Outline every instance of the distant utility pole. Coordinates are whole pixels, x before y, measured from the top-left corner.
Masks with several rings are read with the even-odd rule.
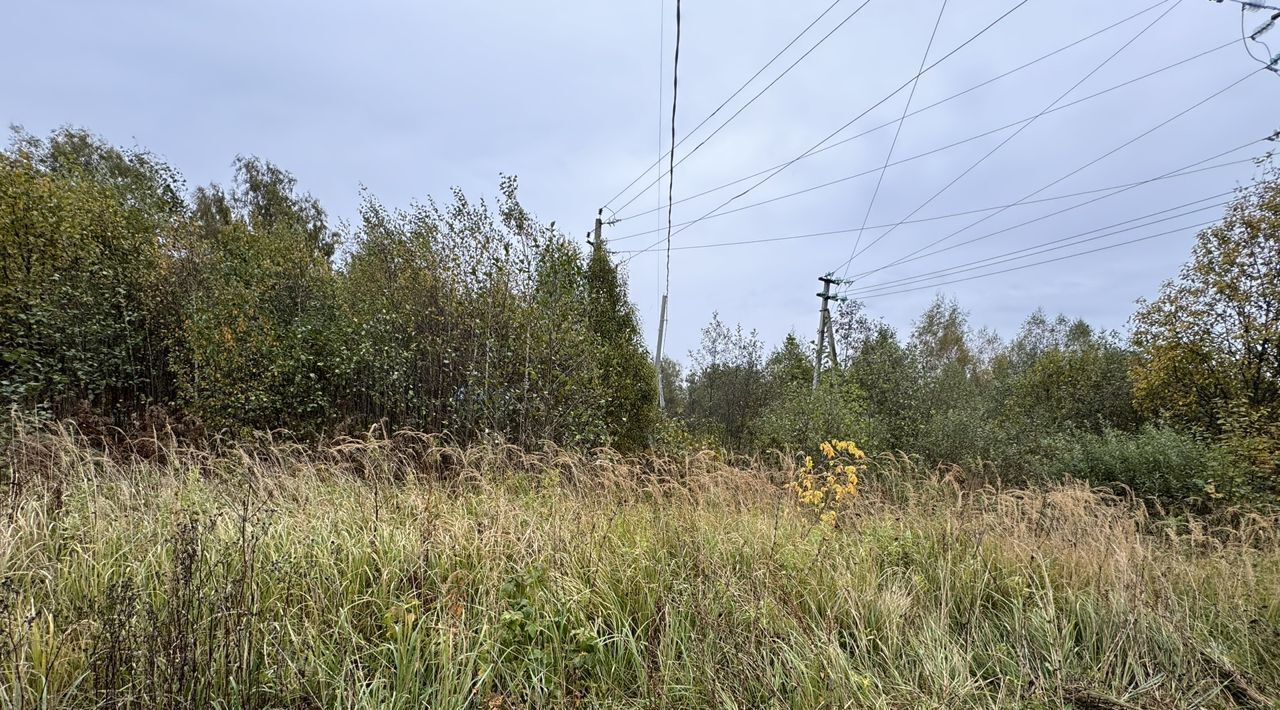
[[[843,279],[833,278],[829,272],[818,280],[823,283],[823,290],[815,295],[821,298],[820,319],[815,345],[815,358],[812,385],[813,389],[817,389],[824,358],[824,350],[829,346],[833,365],[838,366],[833,328],[830,317],[829,308],[829,301],[842,301],[842,297],[831,294],[831,286],[844,283]]]

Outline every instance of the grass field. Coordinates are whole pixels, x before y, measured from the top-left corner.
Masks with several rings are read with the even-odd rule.
[[[858,495],[831,527],[779,486],[794,470],[780,462],[733,467],[708,454],[677,461],[627,461],[610,454],[529,453],[496,444],[456,450],[415,434],[315,448],[266,442],[208,452],[139,441],[136,454],[99,454],[66,433],[26,433],[4,445],[5,505],[0,537],[0,703],[5,707],[600,707],[1078,707],[1083,708],[1268,707],[1280,687],[1280,541],[1275,520],[1249,515],[1157,522],[1133,499],[1074,483],[1030,491],[983,489],[901,459],[876,461],[863,475]]]

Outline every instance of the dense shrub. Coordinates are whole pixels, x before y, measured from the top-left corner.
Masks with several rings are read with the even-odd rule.
[[[753,451],[752,428],[769,402],[770,396],[762,343],[755,331],[745,332],[741,325],[730,327],[713,314],[711,323],[702,330],[700,348],[690,353],[691,370],[687,378],[686,397],[686,419],[692,431],[720,442],[721,446],[738,451]]]
[[[257,159],[238,159],[233,187],[210,186],[195,191],[192,216],[179,233],[181,241],[173,262],[181,302],[182,330],[173,362],[179,376],[180,404],[217,429],[322,429],[334,419],[332,394],[345,361],[336,338],[338,326],[334,274],[331,261],[339,237],[328,228],[323,210],[314,198],[297,192],[294,179],[278,168]]]
[[[842,435],[862,435],[867,428],[865,416],[860,404],[862,398],[855,385],[840,373],[833,373],[823,378],[815,391],[809,383],[791,387],[771,399],[752,429],[752,438],[758,449],[794,450],[816,452],[821,442],[833,440]]]
[[[548,440],[587,446],[608,443],[630,451],[648,445],[656,413],[655,376],[648,355],[641,349],[635,312],[626,295],[625,281],[601,248],[589,256],[553,228],[537,222],[518,202],[515,178],[505,178],[496,210],[455,191],[453,203],[416,205],[408,210],[392,210],[367,197],[339,288],[347,351],[352,369],[342,409],[348,418],[364,425],[383,418],[423,430],[443,432],[466,439],[480,431],[497,431],[517,442]]]
[[[1168,427],[1151,425],[1132,433],[1108,429],[1098,434],[1084,432],[1056,437],[1050,444],[1051,453],[1045,471],[1053,477],[1072,477],[1100,485],[1119,483],[1128,486],[1141,496],[1154,497],[1167,504],[1191,503],[1202,507],[1221,502],[1245,502],[1250,498],[1249,491],[1241,485],[1248,477],[1248,471],[1224,450],[1193,436]]]

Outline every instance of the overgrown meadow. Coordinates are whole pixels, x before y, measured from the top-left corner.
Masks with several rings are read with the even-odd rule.
[[[1280,695],[1280,172],[1268,167],[1198,239],[1185,269],[1135,312],[1127,334],[1035,310],[1011,340],[974,326],[958,303],[940,295],[903,337],[851,301],[836,316],[828,368],[793,334],[769,350],[753,331],[712,317],[687,365],[647,353],[623,269],[600,239],[587,248],[520,206],[515,178],[503,177],[496,203],[454,195],[392,208],[365,194],[358,220],[337,228],[289,173],[259,158],[239,157],[230,184],[188,188],[177,171],[146,151],[116,149],[82,130],[62,129],[43,139],[18,131],[0,157],[0,590],[0,706],[7,708],[1026,707],[1090,708],[1275,707]]]
[[[1269,707],[1280,684],[1280,543],[1275,520],[1239,511],[1214,518],[1155,519],[1134,495],[1073,482],[1022,490],[975,486],[959,468],[930,470],[905,457],[862,458],[849,441],[800,464],[779,458],[727,463],[711,452],[679,458],[626,458],[605,449],[579,455],[550,445],[533,452],[490,441],[459,449],[411,432],[309,445],[267,440],[197,450],[154,438],[104,452],[70,430],[19,430],[2,450],[9,482],[0,552],[1,703],[6,707],[1034,707]],[[825,508],[797,489],[821,490],[830,473],[847,469],[845,496]]]

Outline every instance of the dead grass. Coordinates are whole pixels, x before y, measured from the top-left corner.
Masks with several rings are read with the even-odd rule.
[[[781,457],[730,466],[708,452],[677,459],[626,459],[612,452],[527,451],[494,442],[459,449],[417,432],[341,440],[319,448],[273,438],[192,450],[161,436],[104,453],[65,430],[18,430],[1,452],[7,499],[0,539],[0,704],[6,707],[172,706],[309,707],[1140,707],[1266,707],[1280,685],[1280,544],[1276,520],[1242,512],[1216,521],[1154,519],[1133,496],[1071,484],[1032,490],[1003,490],[966,485],[957,471],[922,471],[905,457],[879,459],[865,477],[859,499],[832,529],[817,523],[778,488],[793,464]]]

